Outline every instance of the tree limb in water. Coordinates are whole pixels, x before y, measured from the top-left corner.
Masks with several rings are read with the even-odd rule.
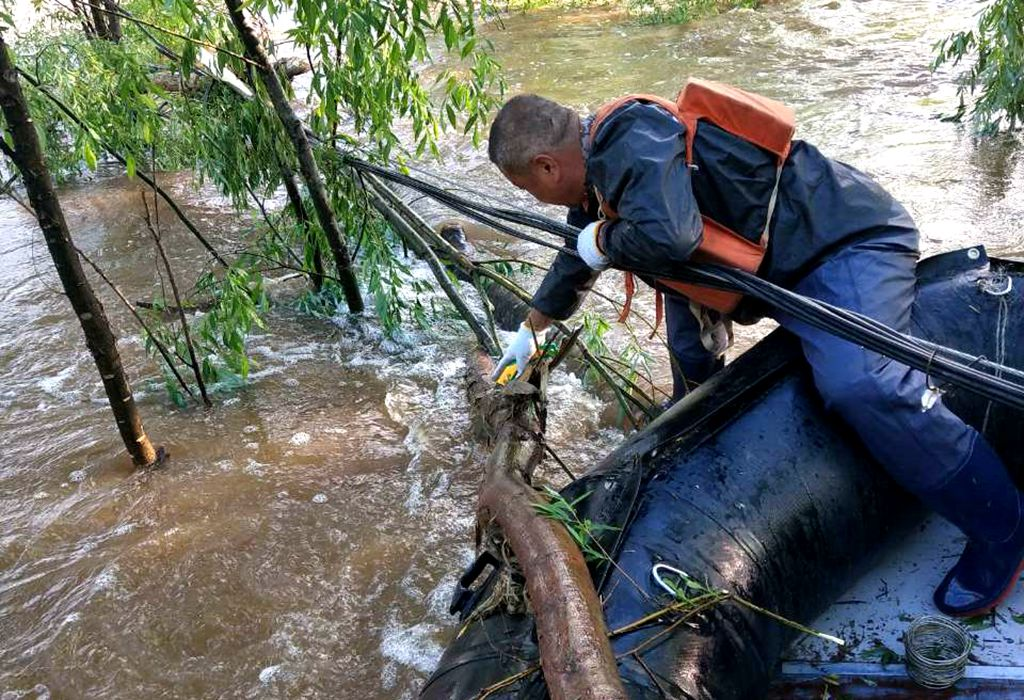
[[[280,81],[262,45],[243,15],[240,0],[226,0],[229,15],[244,46],[248,60],[256,65],[258,73],[284,129],[291,141],[298,159],[300,171],[306,183],[317,217],[328,239],[349,311],[353,313],[361,313],[364,307],[348,250],[339,225],[330,204],[320,171],[315,159],[302,123],[288,102]]]
[[[182,308],[182,303],[175,276],[161,241],[161,236],[151,219],[149,207],[144,194],[141,195],[145,213],[145,221],[147,228],[150,232],[168,276],[177,309],[183,335],[187,348],[189,359],[188,363],[192,370],[204,404],[209,408],[212,404],[209,398],[196,355],[190,333],[187,319]]]
[[[163,70],[153,73],[150,78],[152,82],[169,92],[198,93],[212,80],[224,82],[222,78],[212,74],[211,70],[201,64],[197,64],[201,70],[184,80],[181,73],[176,71]],[[275,60],[273,66],[278,72],[284,74],[286,78],[290,79],[311,71],[310,63],[304,58],[292,56]],[[251,95],[243,95],[243,97],[251,97]]]
[[[545,360],[538,363],[528,382],[518,381],[498,390],[490,380],[491,360],[480,355],[467,371],[469,400],[478,426],[493,444],[478,505],[478,539],[493,547],[496,542],[507,541],[525,578],[528,597],[536,622],[541,665],[550,695],[555,700],[597,699],[614,700],[626,697],[609,641],[601,605],[583,556],[562,524],[538,514],[534,506],[546,500],[529,485],[535,468],[543,458],[544,451],[542,438],[547,369]]]
[[[62,284],[82,328],[87,344],[98,370],[122,439],[134,463],[140,466],[151,465],[162,459],[162,451],[155,449],[145,432],[115,340],[103,307],[92,288],[73,245],[64,215],[43,157],[37,133],[19,82],[17,69],[11,64],[7,45],[0,33],[0,104],[10,135],[15,165],[21,174],[30,200]]]
[[[366,189],[373,204],[385,217],[389,221],[396,232],[417,255],[426,262],[431,269],[436,280],[460,315],[474,333],[479,343],[489,354],[496,355],[500,353],[497,339],[488,334],[455,288],[446,270],[435,253],[404,218],[396,213],[382,201],[378,188],[383,187],[382,183],[371,175],[366,175],[372,186]]]

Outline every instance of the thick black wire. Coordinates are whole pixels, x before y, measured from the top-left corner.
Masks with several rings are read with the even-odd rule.
[[[993,374],[998,373],[1024,377],[1020,371],[901,333],[869,317],[791,292],[744,271],[717,265],[689,263],[673,274],[635,270],[638,274],[740,292],[760,300],[803,322],[892,358],[942,380],[964,388],[991,400],[1024,411],[1024,386]],[[392,170],[371,164],[349,155],[345,161],[353,168],[370,172],[388,180],[428,195],[456,210],[509,235],[573,255],[577,252],[565,246],[555,245],[503,224],[497,218],[544,231],[571,243],[577,238],[577,229],[544,216],[472,202],[436,186]]]
[[[428,195],[456,210],[476,218],[477,214],[488,217],[501,219],[554,234],[569,243],[575,243],[578,235],[577,229],[544,216],[472,202],[439,187],[410,176],[348,156],[345,162],[355,169],[373,173],[374,175]],[[498,229],[515,236],[536,243],[540,240],[522,232],[505,227]],[[541,245],[555,247],[545,241]],[[566,249],[566,252],[576,253],[572,250]]]
[[[682,281],[704,284],[711,283],[718,288],[728,288],[758,298],[804,322],[897,360],[931,375],[962,387],[993,401],[1024,411],[1024,386],[987,373],[971,365],[983,363],[997,370],[1004,369],[1011,373],[1017,373],[1012,369],[974,357],[968,365],[950,356],[957,351],[931,343],[925,344],[916,339],[860,315],[802,296],[744,272],[716,265],[689,264],[682,274]]]

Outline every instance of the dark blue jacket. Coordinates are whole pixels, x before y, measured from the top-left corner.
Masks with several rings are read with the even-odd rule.
[[[630,102],[615,110],[600,126],[591,143],[587,133],[583,138],[588,193],[596,187],[620,218],[602,228],[601,246],[616,268],[648,270],[669,276],[700,245],[703,229],[701,213],[756,242],[762,233],[776,173],[775,156],[704,121],[699,125],[694,144],[694,170],[685,165],[684,126],[670,114],[652,103]],[[834,252],[853,243],[868,240],[901,251],[917,251],[917,229],[906,210],[868,176],[843,163],[826,158],[812,145],[795,140],[781,175],[779,195],[770,230],[769,246],[758,276],[789,288]],[[560,252],[533,298],[533,306],[550,317],[565,319],[573,314],[597,277],[579,258]],[[587,206],[569,210],[568,223],[581,227],[597,219],[597,202],[593,197]]]

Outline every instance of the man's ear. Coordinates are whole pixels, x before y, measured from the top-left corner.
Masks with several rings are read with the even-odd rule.
[[[559,169],[559,164],[556,158],[549,154],[545,153],[541,153],[532,157],[530,161],[531,170],[536,173],[549,176],[558,173]]]

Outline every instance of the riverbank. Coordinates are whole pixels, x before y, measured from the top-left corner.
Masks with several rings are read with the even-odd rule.
[[[509,0],[507,6],[510,11],[528,11],[543,7],[558,7],[564,9],[577,9],[589,7],[607,8],[618,11],[631,20],[641,24],[685,24],[721,13],[739,9],[756,9],[773,0]]]

